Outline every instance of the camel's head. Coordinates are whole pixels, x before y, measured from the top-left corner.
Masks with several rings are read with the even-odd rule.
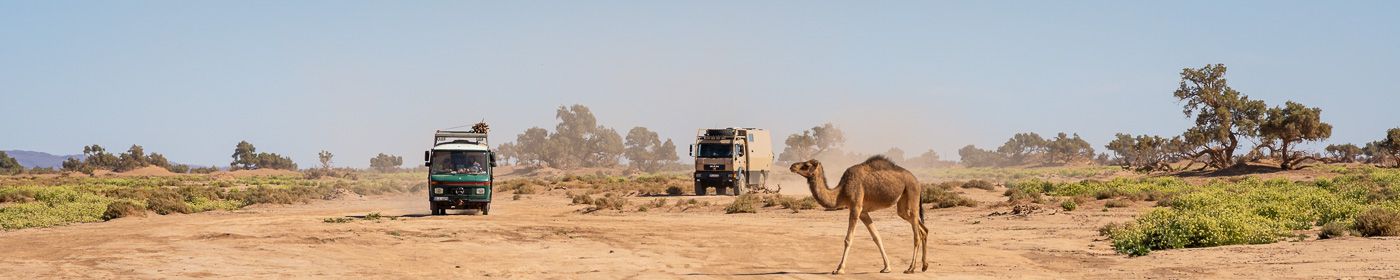
[[[807,161],[794,163],[790,168],[790,171],[804,177],[812,177],[816,175],[821,169],[821,163],[815,160],[811,160]]]

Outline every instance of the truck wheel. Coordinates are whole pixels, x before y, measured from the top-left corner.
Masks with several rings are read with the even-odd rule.
[[[437,215],[441,215],[442,210],[435,204],[431,205],[430,206],[430,215],[436,216]]]
[[[487,204],[486,204],[480,208],[481,215],[489,215],[490,205],[488,202]]]
[[[695,194],[698,196],[705,196],[706,194],[706,187],[697,183],[695,186]]]
[[[731,194],[734,196],[738,196],[743,194],[745,188],[744,188],[747,184],[746,176],[741,172],[737,177],[734,186],[730,187]]]

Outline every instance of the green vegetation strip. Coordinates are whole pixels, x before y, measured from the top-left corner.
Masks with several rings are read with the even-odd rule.
[[[1260,244],[1276,242],[1285,238],[1299,236],[1294,232],[1326,225],[1347,227],[1363,235],[1394,235],[1400,204],[1400,171],[1392,169],[1363,168],[1348,170],[1336,178],[1310,181],[1264,180],[1251,177],[1229,181],[1217,180],[1201,185],[1192,185],[1175,178],[1118,179],[1109,181],[1088,180],[1072,183],[1052,183],[1035,180],[1011,184],[1012,192],[1063,196],[1091,196],[1101,199],[1120,197],[1142,200],[1158,200],[1158,206],[1131,222],[1105,226],[1100,232],[1110,238],[1116,251],[1133,256],[1145,255],[1154,250],[1206,247],[1241,244]]]
[[[422,174],[409,173],[362,175],[354,180],[334,178],[308,179],[287,176],[225,179],[201,176],[111,178],[71,177],[0,177],[0,230],[56,226],[74,223],[96,222],[128,216],[142,216],[148,211],[163,215],[175,213],[194,213],[217,210],[231,210],[262,203],[292,204],[322,199],[331,199],[344,192],[366,195],[417,191],[422,189]]]

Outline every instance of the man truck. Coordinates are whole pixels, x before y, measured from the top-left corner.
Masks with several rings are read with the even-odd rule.
[[[740,195],[749,191],[765,189],[768,176],[774,160],[770,135],[766,130],[754,128],[721,128],[717,129],[700,129],[697,133],[696,142],[690,146],[690,154],[695,160],[695,170],[694,174],[696,195],[706,195],[708,188],[714,187],[716,194]]]
[[[445,215],[448,209],[476,209],[483,215],[488,215],[493,193],[493,169],[496,165],[495,156],[487,142],[487,134],[467,131],[444,131],[440,130],[435,133],[432,149],[425,152],[425,164],[429,169],[429,200],[431,215]]]

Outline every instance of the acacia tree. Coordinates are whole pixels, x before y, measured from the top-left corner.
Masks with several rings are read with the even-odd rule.
[[[1047,163],[1060,163],[1067,164],[1079,160],[1092,160],[1095,152],[1091,145],[1076,133],[1071,137],[1062,131],[1052,140],[1047,141],[1045,145],[1048,159]]]
[[[534,166],[539,166],[546,163],[545,159],[554,152],[550,150],[549,133],[546,129],[537,127],[532,127],[517,136],[516,142],[512,145],[515,150],[517,159],[523,164]]]
[[[499,145],[496,149],[496,154],[498,158],[498,164],[503,165],[511,165],[514,161],[518,159],[518,152],[515,144],[508,142]]]
[[[98,145],[94,144],[95,145],[85,146],[83,152],[85,156],[86,160],[83,161],[83,165],[86,165],[86,169],[90,170],[95,169],[102,169],[113,170],[117,169],[120,164],[121,159],[117,156],[106,152],[104,148]]]
[[[1018,133],[1006,141],[1002,146],[998,147],[996,151],[1002,155],[1013,164],[1023,164],[1028,162],[1034,157],[1038,156],[1046,152],[1048,141],[1036,133],[1032,132],[1026,133]]]
[[[1332,144],[1325,147],[1325,151],[1326,151],[1330,160],[1336,162],[1348,163],[1357,162],[1359,157],[1363,154],[1362,148],[1352,144]]]
[[[783,152],[779,154],[779,161],[788,162],[793,162],[806,160],[814,158],[818,155],[838,148],[844,144],[845,140],[844,132],[829,122],[820,126],[815,126],[808,130],[804,130],[801,134],[791,134],[785,141],[785,146]]]
[[[788,162],[794,162],[806,160],[814,158],[817,152],[815,146],[816,141],[809,131],[804,131],[800,134],[792,134],[786,138],[784,150],[779,154],[779,161]]]
[[[18,174],[24,171],[24,167],[18,163],[18,162],[15,158],[11,157],[4,151],[0,151],[0,175],[13,175]]]
[[[1171,163],[1181,160],[1188,149],[1180,137],[1166,138],[1158,136],[1146,135],[1133,136],[1128,134],[1119,133],[1115,135],[1115,140],[1110,141],[1105,147],[1116,155],[1119,165],[1127,169],[1132,169],[1140,172],[1169,171],[1173,170]]]
[[[234,153],[230,156],[234,159],[230,164],[231,169],[252,169],[257,165],[256,152],[256,148],[250,143],[246,141],[241,141],[236,145]]]
[[[626,138],[626,148],[624,153],[630,164],[634,168],[647,172],[654,172],[660,170],[666,163],[673,162],[679,159],[673,142],[668,138],[665,143],[661,142],[657,133],[643,127],[634,127],[629,132]]]
[[[1004,156],[1003,154],[978,148],[973,145],[968,145],[958,150],[959,155],[961,159],[961,163],[965,166],[970,167],[986,167],[997,166],[1005,162]]]
[[[814,127],[811,130],[815,141],[816,151],[819,154],[835,148],[838,148],[844,144],[846,140],[843,131],[831,123],[826,123],[822,125]]]
[[[397,169],[402,165],[403,161],[402,157],[379,153],[377,156],[370,159],[370,167],[376,171],[385,172],[393,171]]]
[[[1387,131],[1386,139],[1377,142],[1378,154],[1382,154],[1386,158],[1388,158],[1394,161],[1393,167],[1400,168],[1400,128],[1392,128]]]
[[[1174,92],[1174,96],[1185,103],[1183,107],[1183,114],[1189,117],[1195,116],[1195,126],[1187,130],[1183,136],[1186,142],[1197,149],[1190,158],[1194,159],[1204,157],[1208,167],[1221,169],[1230,167],[1240,163],[1235,161],[1235,153],[1244,139],[1258,136],[1258,127],[1264,114],[1266,106],[1263,101],[1253,100],[1228,86],[1225,78],[1226,68],[1224,64],[1215,64],[1196,69],[1188,68],[1182,70],[1179,88]]]
[[[318,153],[318,158],[321,165],[322,169],[330,169],[333,159],[334,155],[328,151],[323,150]]]
[[[1268,149],[1279,158],[1281,168],[1287,170],[1300,169],[1299,164],[1306,160],[1318,160],[1304,152],[1296,150],[1296,145],[1303,142],[1324,140],[1330,137],[1332,126],[1320,120],[1321,108],[1310,108],[1296,102],[1288,101],[1285,106],[1272,108],[1267,111],[1267,116],[1259,127],[1260,135],[1264,140],[1260,147]]]
[[[908,159],[909,164],[914,166],[925,167],[935,167],[939,166],[944,163],[940,158],[940,155],[935,151],[930,149],[913,158]]]
[[[893,162],[902,164],[905,163],[905,151],[896,147],[893,147],[880,155],[882,155]]]

